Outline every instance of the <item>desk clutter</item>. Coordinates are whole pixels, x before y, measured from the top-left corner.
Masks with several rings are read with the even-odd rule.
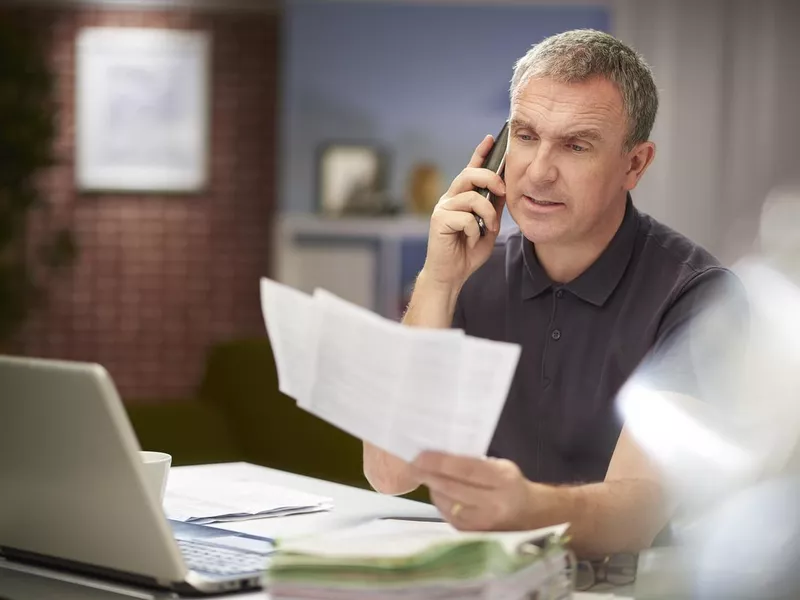
[[[204,469],[199,471],[190,467],[171,470],[164,500],[164,510],[168,518],[179,521],[198,524],[207,524],[217,522],[249,520],[257,518],[278,517],[332,510],[334,501],[330,498],[274,485],[263,481],[248,464],[230,464],[227,469],[210,477]]]
[[[273,600],[305,599],[355,600],[400,599],[457,599],[550,600],[570,598],[572,588],[570,556],[564,545],[565,525],[524,532],[471,533],[459,532],[446,523],[393,520],[374,520],[359,526],[315,536],[278,542],[278,548],[265,575],[264,585]]]
[[[565,545],[566,525],[521,532],[460,532],[445,522],[398,519],[373,519],[359,525],[340,527],[324,533],[279,538],[264,576],[264,585],[273,600],[307,599],[362,600],[404,598],[413,599],[479,599],[527,600],[534,591],[538,600],[556,600],[569,597],[573,586],[569,553]],[[164,502],[165,512],[170,519],[199,524],[281,516],[331,510],[334,504],[331,498],[271,484],[258,467],[244,463],[231,463],[217,467],[185,467],[171,470]]]

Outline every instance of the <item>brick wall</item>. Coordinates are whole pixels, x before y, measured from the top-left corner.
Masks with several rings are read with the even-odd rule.
[[[264,334],[258,295],[258,278],[268,273],[276,183],[275,166],[279,15],[105,10],[83,7],[15,12],[13,18],[32,21],[45,40],[57,79],[55,91],[59,108],[59,130],[56,146],[59,164],[43,176],[42,189],[55,208],[51,216],[34,224],[34,234],[57,223],[72,225],[81,249],[78,264],[50,285],[51,302],[28,323],[18,343],[22,354],[101,362],[111,373],[126,402],[192,395],[201,378],[204,358],[210,344],[224,339]],[[84,26],[128,26],[210,30],[212,34],[210,185],[205,193],[187,195],[117,194],[81,194],[74,189],[74,117],[75,37]]]

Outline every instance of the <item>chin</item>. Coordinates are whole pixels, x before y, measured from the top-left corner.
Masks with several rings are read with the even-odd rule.
[[[508,207],[510,215],[517,225],[524,237],[535,244],[546,244],[560,241],[567,236],[569,229],[567,215],[533,215],[526,211],[524,206],[519,206],[511,205]]]
[[[534,244],[547,244],[561,241],[565,236],[565,232],[560,228],[554,227],[550,224],[526,221],[521,222],[517,221],[517,223],[523,236]]]

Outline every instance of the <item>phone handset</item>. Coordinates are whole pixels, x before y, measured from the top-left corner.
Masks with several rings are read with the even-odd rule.
[[[506,120],[499,134],[495,137],[495,141],[481,167],[491,170],[502,177],[505,163],[505,158],[507,146],[509,124]],[[489,200],[496,207],[496,197],[486,188],[476,188],[477,192]],[[486,226],[483,218],[473,212],[477,221],[481,236],[485,236],[486,232]]]

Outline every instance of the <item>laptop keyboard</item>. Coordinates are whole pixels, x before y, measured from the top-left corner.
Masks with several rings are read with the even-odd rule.
[[[264,555],[234,549],[230,549],[217,546],[212,546],[199,540],[179,540],[177,542],[189,569],[208,574],[224,576],[262,571],[267,567],[268,557]]]

